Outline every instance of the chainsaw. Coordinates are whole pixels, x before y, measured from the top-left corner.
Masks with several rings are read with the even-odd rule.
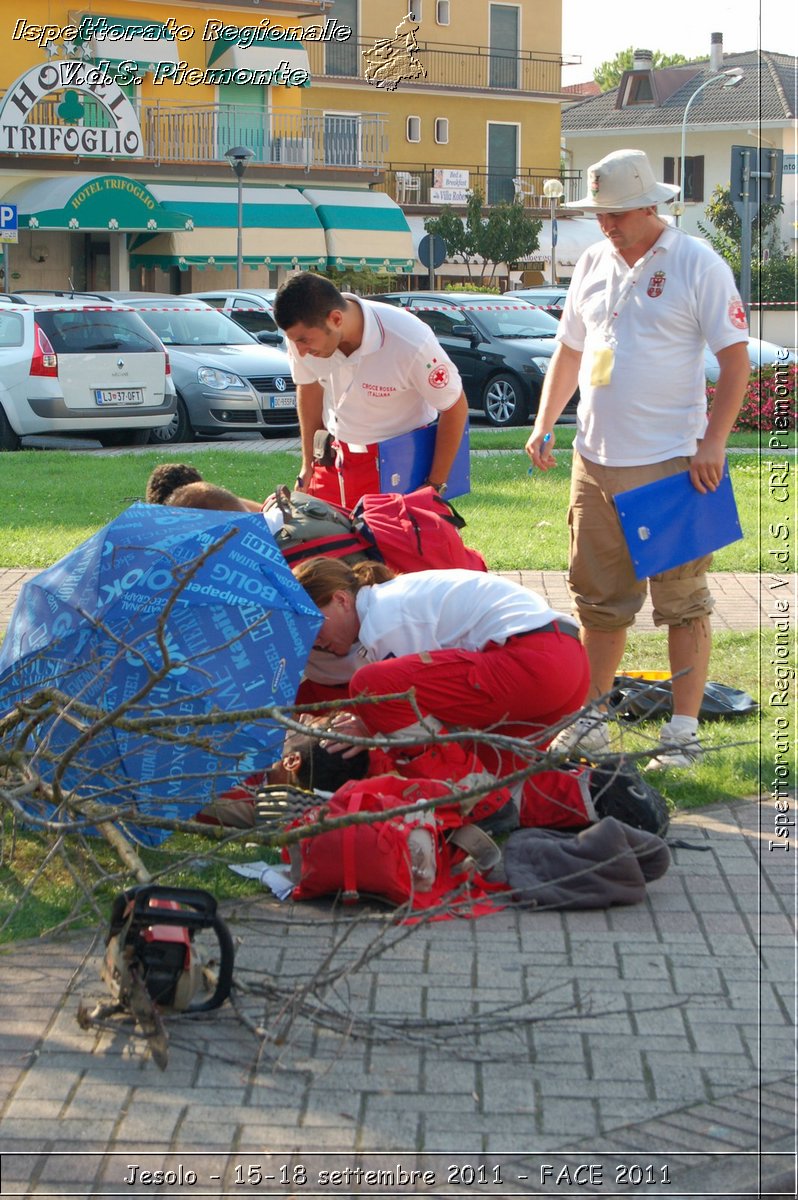
[[[120,1013],[130,1014],[148,1040],[154,1059],[161,1069],[166,1068],[168,1041],[161,1017],[165,1013],[194,1013],[211,1011],[222,1005],[231,991],[235,948],[229,930],[218,914],[216,899],[205,890],[145,885],[123,891],[113,903],[101,975],[111,992],[112,1004],[101,1004],[90,1014],[81,1006],[77,1018],[84,1028]],[[212,929],[219,945],[218,968],[210,997],[194,999],[206,985],[206,968],[195,942],[197,932]]]

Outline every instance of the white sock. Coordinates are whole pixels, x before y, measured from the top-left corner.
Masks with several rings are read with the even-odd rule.
[[[696,735],[698,731],[698,727],[699,723],[697,718],[675,714],[663,728],[673,734],[679,734]]]

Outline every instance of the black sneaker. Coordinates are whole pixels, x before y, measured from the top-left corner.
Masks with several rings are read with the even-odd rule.
[[[604,759],[601,764],[591,767],[588,787],[598,817],[614,817],[628,825],[664,837],[669,825],[669,812],[666,798],[648,783],[636,768],[622,759]]]

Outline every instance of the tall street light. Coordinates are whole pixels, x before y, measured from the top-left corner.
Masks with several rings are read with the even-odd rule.
[[[250,161],[254,156],[254,152],[246,146],[237,146],[226,151],[225,155],[237,179],[237,242],[236,265],[236,286],[239,290],[242,285],[243,243],[243,177]]]
[[[688,100],[684,112],[681,133],[680,178],[681,193],[679,201],[671,207],[675,217],[676,227],[680,226],[685,204],[685,163],[686,133],[689,110],[694,100],[706,87],[717,81],[721,81],[724,88],[734,87],[740,84],[744,76],[742,68],[731,68],[711,77],[697,87]]]
[[[556,214],[556,208],[558,203],[564,195],[564,187],[559,179],[554,178],[544,181],[543,194],[549,199],[551,231],[551,282],[554,287],[557,283],[556,266],[557,225]]]

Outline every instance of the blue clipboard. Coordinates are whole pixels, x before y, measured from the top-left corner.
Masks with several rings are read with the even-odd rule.
[[[700,493],[694,488],[686,471],[616,495],[614,501],[633,564],[637,580],[642,580],[700,557],[743,537],[727,463],[726,461],[721,482],[715,492]]]
[[[405,494],[421,486],[428,476],[433,457],[437,425],[431,424],[405,434],[379,442],[379,458],[380,488],[382,492],[396,492]],[[469,428],[467,422],[447,483],[446,499],[470,493],[470,453]]]

